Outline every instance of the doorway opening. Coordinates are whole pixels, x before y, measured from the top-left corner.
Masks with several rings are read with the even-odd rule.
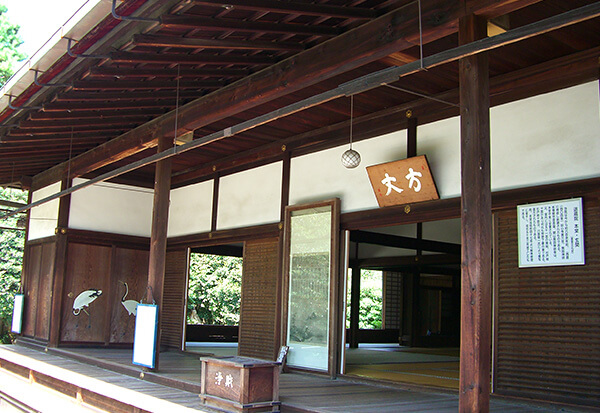
[[[186,350],[206,355],[223,356],[238,355],[238,346],[243,258],[243,244],[236,244],[196,248],[190,249],[186,312]]]
[[[457,389],[459,384],[460,302],[460,240],[461,234],[460,219],[446,220],[352,231],[350,237],[348,288],[346,319],[346,341],[344,374],[388,381]]]

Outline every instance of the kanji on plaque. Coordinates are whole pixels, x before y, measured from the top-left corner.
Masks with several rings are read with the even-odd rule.
[[[377,200],[380,207],[392,206],[438,199],[439,197],[426,157],[423,155],[406,159],[367,167],[367,172]]]

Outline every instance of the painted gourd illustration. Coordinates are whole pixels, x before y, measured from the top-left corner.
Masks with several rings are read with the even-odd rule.
[[[134,300],[126,300],[126,298],[128,294],[128,286],[127,282],[119,281],[125,285],[126,290],[121,300],[121,303],[127,311],[128,315],[132,315],[132,313],[135,317],[137,314],[137,308],[138,302]]]
[[[73,313],[75,316],[79,315],[82,309],[89,317],[89,313],[84,309],[87,307],[102,294],[102,291],[97,289],[90,289],[84,291],[77,296],[74,301],[73,306]]]

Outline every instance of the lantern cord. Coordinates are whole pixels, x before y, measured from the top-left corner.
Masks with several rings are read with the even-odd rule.
[[[352,149],[353,128],[353,103],[354,95],[352,95],[350,96],[351,100],[350,117],[350,149]]]

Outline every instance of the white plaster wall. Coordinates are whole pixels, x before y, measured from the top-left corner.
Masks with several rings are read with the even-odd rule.
[[[99,183],[74,192],[71,196],[71,202],[69,220],[69,228],[127,235],[149,237],[151,233],[151,223],[153,203],[153,190],[125,185],[109,183]],[[72,184],[77,185],[87,180],[77,177]]]
[[[38,239],[54,235],[57,226],[59,207],[59,199],[56,199],[31,209],[30,215],[29,226],[28,240]],[[32,195],[32,203],[42,199],[60,192],[61,186],[61,182],[56,183],[33,192]]]
[[[294,157],[291,161],[290,184],[290,205],[314,202],[337,197],[341,199],[341,212],[377,208],[378,205],[369,180],[365,167],[406,157],[406,131],[403,130],[375,138],[354,143],[353,148],[361,154],[361,164],[356,169],[347,169],[341,165],[341,155],[348,149],[347,145],[299,157]]]
[[[492,190],[498,190],[548,183],[552,183],[600,176],[600,108],[599,85],[597,81],[491,108],[492,150]]]
[[[168,237],[173,237],[205,232],[209,232],[211,228],[212,208],[213,193],[214,181],[208,181],[172,190],[170,196],[169,222],[168,225]]]
[[[600,176],[600,110],[599,85],[597,81],[491,108],[491,183],[493,191],[581,179]],[[290,199],[290,204],[307,203],[335,197],[341,198],[342,213],[378,207],[364,167],[406,158],[406,135],[404,130],[353,144],[355,148],[362,156],[361,166],[353,170],[344,169],[340,161],[341,154],[347,149],[347,145],[292,159]],[[460,121],[459,116],[418,127],[418,155],[426,155],[441,199],[460,196]]]
[[[278,162],[220,178],[219,189],[217,225],[217,229],[220,230],[271,223],[280,221],[282,174],[282,162]]]

